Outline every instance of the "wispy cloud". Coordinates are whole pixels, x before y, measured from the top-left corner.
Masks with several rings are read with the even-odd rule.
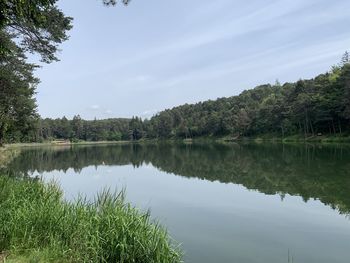
[[[54,112],[59,116],[68,112],[78,112],[83,108],[86,116],[125,116],[140,115],[148,118],[160,110],[186,102],[237,94],[242,90],[272,79],[292,81],[302,77],[310,77],[326,70],[337,61],[345,50],[350,49],[350,41],[348,26],[350,22],[350,0],[267,0],[263,1],[259,0],[174,1],[169,4],[153,5],[136,2],[127,11],[111,17],[110,25],[98,24],[106,17],[103,9],[95,13],[97,22],[91,28],[91,17],[86,14],[95,10],[91,4],[91,10],[83,12],[80,7],[84,0],[77,0],[76,9],[68,10],[71,15],[77,18],[71,40],[63,47],[62,61],[40,71],[40,76],[43,80],[39,90],[40,112]],[[70,106],[64,109],[46,94],[58,91],[75,95],[65,99]],[[67,7],[72,6],[71,1],[65,0]],[[96,41],[85,41],[95,35]]]
[[[90,109],[95,111],[100,109],[100,106],[96,104],[93,105],[92,106],[91,104]]]

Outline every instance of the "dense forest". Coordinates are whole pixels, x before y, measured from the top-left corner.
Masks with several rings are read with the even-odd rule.
[[[77,114],[71,121],[64,117],[60,119],[43,119],[38,115],[35,97],[36,87],[40,80],[34,74],[38,64],[28,62],[27,53],[38,55],[44,63],[58,62],[57,52],[60,44],[68,39],[68,32],[72,27],[72,18],[66,16],[56,5],[56,1],[38,0],[36,1],[6,1],[0,3],[0,144],[19,142],[38,142],[62,139],[74,141],[129,140],[168,138],[179,138],[183,139],[212,136],[233,139],[243,137],[262,137],[266,136],[283,138],[293,136],[309,139],[318,136],[348,136],[350,132],[350,64],[349,53],[345,52],[340,63],[324,74],[319,75],[313,79],[281,84],[277,82],[273,85],[267,84],[242,92],[240,95],[192,104],[187,104],[159,112],[149,120],[136,117],[129,119],[83,120]],[[104,5],[114,5],[119,1],[103,0]]]
[[[106,140],[110,141],[164,138],[193,138],[205,136],[225,136],[229,138],[269,136],[284,138],[290,136],[297,135],[302,138],[311,138],[322,135],[343,136],[349,135],[350,129],[350,70],[349,55],[346,51],[340,64],[332,68],[330,72],[319,75],[313,79],[307,80],[300,80],[294,83],[260,85],[253,89],[244,91],[240,95],[192,104],[187,104],[163,111],[154,116],[149,120],[143,120],[137,116],[129,119],[84,120],[78,115],[71,120],[64,117],[60,119],[35,119],[24,129],[17,125],[23,125],[23,122],[15,123],[7,128],[7,132],[4,136],[6,142],[29,141],[45,141],[57,139],[65,139],[73,141],[97,141]]]
[[[117,119],[95,120],[89,121],[81,119],[79,115],[76,115],[71,121],[64,117],[60,119],[44,119],[39,122],[38,137],[40,140],[61,139],[69,139],[72,141],[78,140],[91,141],[99,141],[103,140],[112,141],[129,140],[128,132],[130,120],[128,119]]]
[[[299,134],[306,138],[317,135],[325,134],[334,135],[341,135],[350,131],[350,73],[349,54],[345,53],[340,65],[333,67],[330,72],[318,76],[310,80],[300,80],[295,83],[286,83],[282,85],[278,83],[274,85],[267,84],[243,92],[238,96],[218,99],[214,101],[207,101],[191,105],[185,105],[161,112],[145,124],[145,129],[149,137],[175,137],[190,138],[199,136],[222,135],[230,135],[234,137],[243,136],[259,136],[269,134],[280,137]]]

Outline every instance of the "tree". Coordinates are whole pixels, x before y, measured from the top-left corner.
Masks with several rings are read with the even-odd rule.
[[[245,134],[251,123],[251,119],[248,114],[246,110],[246,109],[241,108],[237,115],[237,122],[240,134]]]
[[[78,140],[82,138],[83,128],[83,123],[81,118],[80,115],[75,115],[71,123],[73,132],[73,139],[78,139]]]
[[[344,65],[349,63],[350,61],[350,56],[348,51],[346,51],[343,55],[341,62],[341,66],[345,66]]]
[[[133,117],[130,122],[129,125],[129,129],[130,139],[133,140],[138,140],[142,138],[143,136],[143,127],[141,118],[135,117]]]
[[[117,4],[118,2],[118,0],[103,0],[103,3],[108,6],[109,5],[113,5],[113,6]],[[122,2],[124,5],[128,5],[129,4],[131,0],[122,0]]]
[[[11,37],[18,40],[19,46],[21,48],[25,51],[31,53],[36,53],[40,55],[43,62],[48,63],[59,60],[56,56],[59,44],[68,39],[67,33],[72,27],[71,23],[72,21],[72,17],[66,17],[60,9],[55,5],[57,1],[55,0],[33,0],[29,1],[13,0],[2,0],[0,5],[1,9],[0,16],[0,30],[11,33]],[[11,52],[6,46],[0,45],[0,55]]]
[[[11,53],[7,53],[0,57],[0,140],[0,145],[3,144],[6,131],[11,130],[13,131],[17,129],[18,133],[25,133],[31,125],[30,122],[37,117],[36,110],[35,100],[33,97],[35,93],[35,88],[39,81],[38,79],[33,76],[33,72],[36,66],[26,62],[26,57],[22,49],[17,46],[15,42],[11,40],[11,35],[3,31],[0,31],[0,38],[2,43],[7,49],[11,50]]]
[[[159,117],[158,128],[158,133],[159,137],[166,138],[170,136],[172,129],[172,119],[170,114],[166,111],[160,113]]]
[[[35,125],[37,117],[34,95],[36,86],[39,80],[32,75],[37,66],[31,63],[27,63],[26,52],[33,53],[40,55],[41,61],[48,63],[59,60],[56,56],[59,44],[68,39],[67,33],[72,27],[71,23],[72,19],[66,16],[55,6],[56,0],[33,0],[29,1],[17,0],[0,0],[0,90],[1,94],[0,115],[0,144],[2,144],[6,136],[7,131],[12,134],[8,139],[12,141],[14,136],[18,139],[28,137]]]
[[[350,64],[346,64],[342,69],[342,72],[339,78],[340,86],[342,86],[344,87],[344,91],[342,95],[341,103],[343,107],[343,117],[349,121],[350,119]]]

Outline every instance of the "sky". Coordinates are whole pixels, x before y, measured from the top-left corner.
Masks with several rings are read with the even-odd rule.
[[[71,38],[60,46],[59,61],[42,67],[35,73],[41,80],[37,90],[38,111],[42,117],[56,118],[65,116],[71,118],[77,114],[86,119],[140,116],[147,119],[162,110],[183,104],[236,95],[243,91],[264,83],[291,82],[303,78],[311,78],[326,71],[339,62],[343,53],[350,48],[350,0],[197,0],[134,0],[126,7],[120,4],[114,7],[102,6],[102,0],[60,0],[58,4],[65,14],[74,18],[74,27],[69,34]]]

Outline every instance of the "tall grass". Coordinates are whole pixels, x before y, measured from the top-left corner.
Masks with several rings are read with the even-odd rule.
[[[149,214],[141,212],[124,202],[124,193],[112,194],[108,191],[99,194],[94,202],[89,202],[81,198],[74,203],[66,202],[62,197],[62,192],[56,184],[44,184],[40,180],[26,179],[18,179],[0,176],[0,252],[5,251],[14,257],[22,258],[26,256],[34,258],[33,262],[116,262],[125,263],[129,262],[138,263],[172,263],[181,262],[181,256],[178,249],[174,247],[173,243],[164,229],[156,223],[150,220]]]

